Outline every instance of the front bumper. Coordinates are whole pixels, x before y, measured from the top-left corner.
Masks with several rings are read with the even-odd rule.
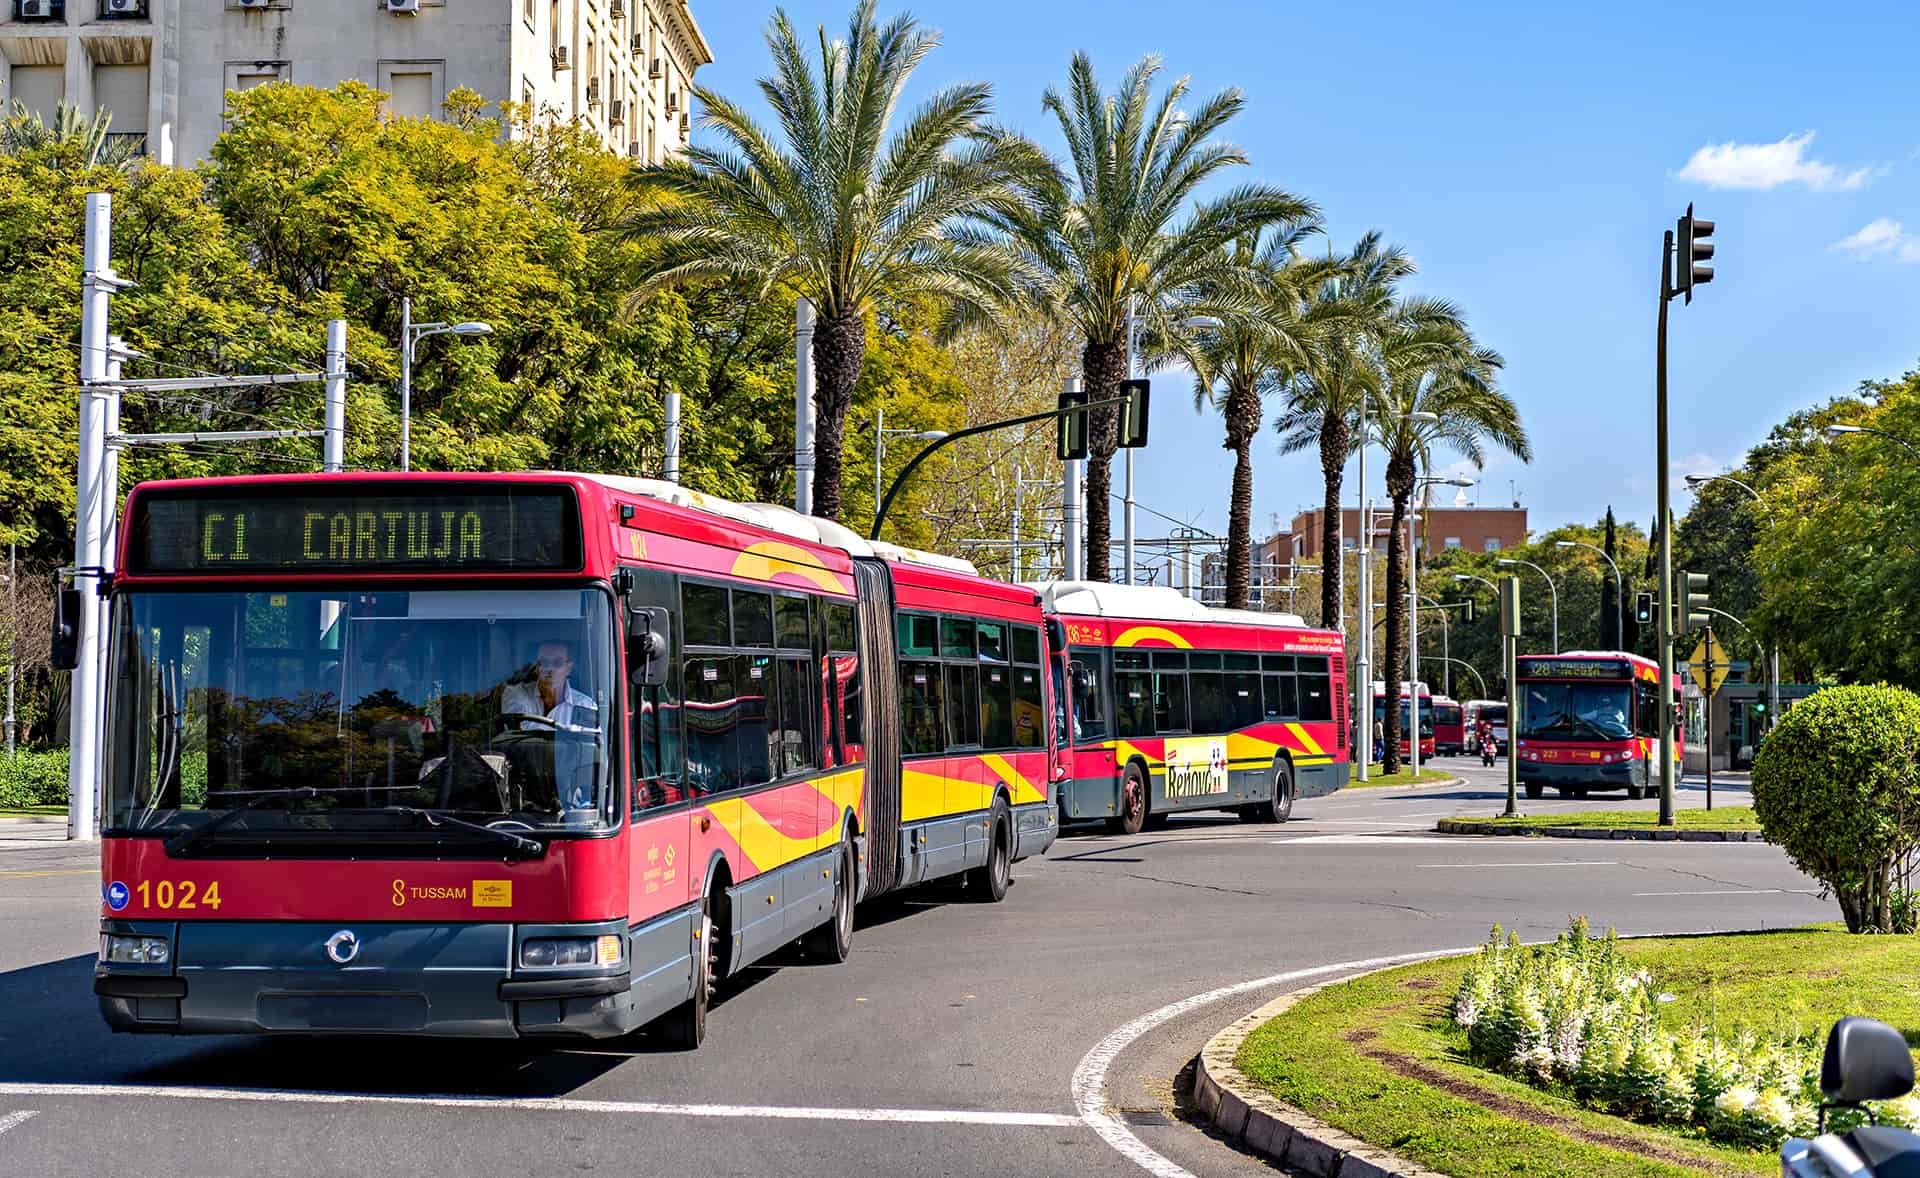
[[[1555,762],[1535,762],[1523,760],[1519,763],[1518,774],[1521,782],[1556,787],[1574,787],[1606,789],[1621,789],[1645,784],[1645,771],[1638,762],[1630,760],[1610,763],[1590,762],[1575,763]]]
[[[418,924],[377,922],[107,921],[102,932],[167,936],[172,947],[169,962],[158,965],[96,964],[94,988],[104,1020],[116,1031],[182,1034],[242,1034],[363,1033],[482,1038],[537,1036],[608,1037],[626,1033],[657,1012],[635,1005],[634,976],[658,973],[655,963],[635,960],[635,947],[672,944],[616,921],[580,925]],[[519,945],[530,937],[606,935],[623,934],[627,950],[616,967],[517,968]],[[344,963],[330,956],[326,945],[342,931],[351,931],[357,951]]]

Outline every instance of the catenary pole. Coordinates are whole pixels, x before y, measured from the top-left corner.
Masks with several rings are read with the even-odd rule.
[[[401,468],[402,472],[410,470],[410,433],[411,379],[415,344],[411,313],[411,296],[402,296],[401,346],[402,350],[401,396]]]
[[[108,378],[108,328],[111,294],[117,283],[111,271],[111,195],[91,192],[86,196],[83,265],[78,454],[76,472],[75,552],[72,584],[83,593],[77,658],[70,694],[69,810],[68,839],[88,842],[95,837],[94,795],[99,773],[100,726],[97,705],[102,683],[99,662],[101,648],[98,627],[86,624],[95,614],[91,602],[99,587],[108,391],[101,386]]]
[[[344,471],[345,417],[347,378],[347,323],[343,318],[327,321],[325,367],[323,472],[339,473]]]
[[[1123,465],[1123,584],[1133,584],[1135,579],[1136,540],[1135,507],[1135,452],[1131,446],[1125,450]],[[1126,319],[1127,359],[1126,374],[1129,380],[1138,377],[1138,337],[1137,296],[1130,296]]]
[[[1677,778],[1674,753],[1675,718],[1670,697],[1674,673],[1673,658],[1672,523],[1670,510],[1667,363],[1668,309],[1671,296],[1670,269],[1674,252],[1674,234],[1670,229],[1664,235],[1659,287],[1656,356],[1656,516],[1658,536],[1658,614],[1656,620],[1656,656],[1658,668],[1660,762],[1659,825],[1675,826],[1674,797]],[[1691,266],[1691,258],[1680,263]]]
[[[4,724],[7,756],[11,758],[15,754],[17,722],[15,706],[18,648],[18,580],[17,543],[10,543],[8,584],[9,592],[8,668]]]
[[[803,296],[797,300],[796,314],[795,463],[795,508],[802,514],[812,514],[815,464],[814,422],[814,378],[812,349],[815,326],[815,309],[810,300]]]
[[[682,457],[682,393],[676,388],[665,393],[665,403],[663,476],[665,481],[678,484],[681,479]]]
[[[1071,581],[1084,579],[1084,530],[1081,473],[1083,463],[1079,460],[1067,460],[1062,463],[1063,493],[1063,505],[1064,579]],[[1064,392],[1075,393],[1080,392],[1081,382],[1079,378],[1069,377],[1064,380]]]

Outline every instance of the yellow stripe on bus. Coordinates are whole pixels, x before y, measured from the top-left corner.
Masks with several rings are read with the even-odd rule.
[[[1020,805],[1043,802],[1046,798],[1037,787],[1022,776],[1004,756],[997,754],[982,755],[981,760],[994,775],[1008,787],[1014,805]]]

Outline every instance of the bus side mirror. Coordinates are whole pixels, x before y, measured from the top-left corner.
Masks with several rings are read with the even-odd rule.
[[[81,589],[59,589],[55,594],[55,609],[51,637],[50,664],[53,669],[70,671],[77,668],[81,635],[83,599]]]
[[[669,667],[670,643],[667,633],[671,623],[665,607],[644,607],[631,607],[628,617],[628,639],[639,659],[638,666],[631,657],[628,664],[633,667],[634,686],[657,687],[666,685]]]

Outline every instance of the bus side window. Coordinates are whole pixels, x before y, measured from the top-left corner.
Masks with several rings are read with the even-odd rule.
[[[1299,656],[1296,662],[1299,668],[1298,683],[1301,720],[1306,721],[1330,721],[1333,717],[1333,710],[1327,660],[1323,657]]]

